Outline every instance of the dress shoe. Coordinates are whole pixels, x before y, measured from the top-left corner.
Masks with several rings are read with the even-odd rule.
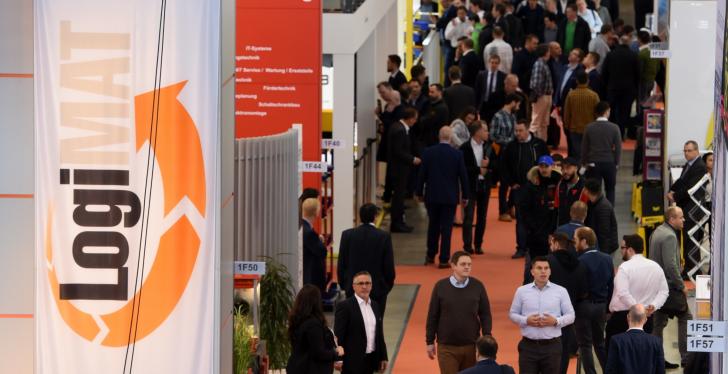
[[[508,214],[509,214],[512,219],[515,219],[516,217],[515,207],[511,207],[509,210]]]
[[[676,369],[680,367],[680,365],[668,362],[669,361],[665,361],[665,369],[669,370],[672,369]]]
[[[479,255],[485,254],[484,253],[484,252],[482,248],[476,248],[475,253]]]
[[[463,251],[469,254],[473,254],[474,253],[473,249],[468,248],[464,248]]]
[[[438,265],[438,269],[445,269],[450,268],[450,265],[447,263],[439,263]]]
[[[433,264],[434,264],[434,258],[430,258],[429,256],[426,256],[424,264],[426,265]]]
[[[395,233],[410,233],[413,231],[413,227],[405,225],[406,224],[400,224],[396,225],[392,225],[390,228],[390,232]]]
[[[513,259],[517,259],[525,257],[525,253],[520,251],[518,251],[510,257]]]
[[[500,215],[499,216],[498,220],[504,222],[511,222],[512,220],[511,216],[509,214],[505,213]]]

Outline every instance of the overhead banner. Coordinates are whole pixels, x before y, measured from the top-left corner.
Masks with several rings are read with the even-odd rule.
[[[236,0],[236,35],[235,114],[236,138],[258,137],[282,133],[293,127],[300,127],[302,135],[302,161],[321,161],[321,121],[322,101],[321,97],[322,45],[322,0]],[[322,177],[318,174],[304,173],[303,186],[320,189]],[[289,33],[282,25],[293,26]]]
[[[212,373],[214,369],[216,221],[217,215],[220,65],[220,3],[213,0],[35,0],[36,266],[36,372],[87,374],[110,373]]]

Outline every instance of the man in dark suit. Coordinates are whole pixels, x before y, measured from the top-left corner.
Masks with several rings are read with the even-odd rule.
[[[612,109],[611,114],[610,121],[616,123],[619,127],[623,136],[628,125],[630,114],[632,104],[636,97],[640,80],[639,63],[638,55],[630,49],[631,39],[629,36],[625,35],[620,38],[620,44],[607,54],[602,65],[602,81],[605,88],[608,100]]]
[[[462,75],[461,69],[457,66],[452,66],[448,73],[450,80],[453,84],[444,90],[443,99],[448,109],[448,124],[461,115],[466,108],[475,106],[475,93],[473,89],[461,81]],[[433,141],[436,136],[437,132],[433,132]],[[438,127],[436,131],[440,131]]]
[[[663,346],[658,338],[644,332],[643,328],[647,320],[647,313],[644,306],[639,303],[630,308],[628,315],[629,331],[616,335],[611,339],[607,361],[606,374],[623,374],[628,373],[651,374],[665,374]]]
[[[489,56],[487,69],[478,73],[475,84],[475,94],[476,108],[479,108],[482,119],[489,123],[496,112],[502,108],[504,96],[503,93],[506,74],[498,70],[500,63],[500,57],[496,54]]]
[[[387,71],[390,75],[388,79],[388,82],[394,90],[402,91],[402,86],[407,83],[405,75],[399,70],[402,62],[400,57],[396,54],[388,55],[387,66]]]
[[[585,225],[595,231],[597,239],[597,247],[602,253],[611,254],[619,248],[618,237],[618,226],[613,207],[602,191],[601,182],[596,179],[590,178],[585,181],[583,191],[588,199],[588,207]]]
[[[430,146],[437,143],[437,136],[439,129],[443,126],[449,125],[450,112],[447,104],[443,99],[444,92],[442,85],[436,83],[430,85],[428,89],[429,105],[419,122],[422,127],[422,143],[426,146]]]
[[[459,56],[458,65],[461,71],[461,83],[469,87],[474,88],[477,75],[482,68],[481,59],[479,58],[474,50],[474,44],[473,40],[469,38],[466,38],[460,41],[459,46],[460,51]]]
[[[463,226],[462,232],[464,251],[470,253],[483,254],[482,244],[485,231],[488,205],[492,182],[491,178],[492,168],[490,161],[495,159],[495,154],[490,141],[488,127],[479,120],[469,126],[470,140],[463,143],[460,148],[463,155],[468,177],[469,199],[464,211]],[[472,228],[474,213],[477,218],[474,235]]]
[[[359,214],[362,223],[359,227],[346,230],[342,233],[339,250],[337,269],[338,279],[341,286],[345,288],[347,297],[353,296],[352,281],[354,274],[365,270],[371,274],[373,282],[370,296],[380,305],[383,316],[385,311],[387,296],[394,284],[395,274],[391,236],[384,231],[377,229],[373,223],[379,209],[373,204],[367,203],[360,207]]]
[[[342,374],[370,374],[376,371],[385,371],[388,363],[387,349],[383,334],[383,322],[382,313],[378,303],[370,297],[372,286],[372,279],[369,273],[363,271],[354,275],[353,283],[354,296],[338,304],[336,308],[334,324],[334,332],[339,345],[344,348],[343,362],[336,363],[335,367],[340,370]]]
[[[458,374],[515,374],[514,369],[508,365],[499,365],[496,361],[496,357],[498,349],[498,345],[495,339],[489,335],[482,335],[477,339],[476,344],[478,355],[478,362],[475,366],[462,371]]]
[[[512,68],[511,73],[518,76],[519,86],[526,95],[530,92],[530,80],[533,67],[538,57],[534,54],[539,43],[538,37],[532,34],[526,36],[524,48],[514,53]]]
[[[313,225],[320,213],[320,204],[317,198],[310,198],[303,201],[302,206],[302,226],[303,258],[303,283],[317,286],[323,295],[325,295],[327,282],[325,262],[328,252],[324,243],[324,238],[317,233],[313,227]]]
[[[684,146],[684,155],[686,159],[686,163],[679,178],[673,183],[667,195],[668,200],[675,203],[685,212],[691,212],[695,205],[688,193],[688,190],[697,184],[707,172],[706,166],[700,155],[698,144],[695,140],[688,140]],[[700,258],[699,250],[686,235],[697,223],[692,218],[690,214],[686,214],[683,233],[683,255],[685,262],[683,274],[695,267]],[[700,242],[703,236],[702,230],[697,230],[695,235],[697,240]]]
[[[578,48],[584,51],[588,51],[589,42],[591,41],[591,33],[589,25],[585,20],[578,16],[576,4],[571,3],[567,5],[565,13],[566,18],[561,21],[558,28],[556,41],[561,45],[564,54],[568,54],[573,48]],[[566,42],[567,38],[567,33],[572,33],[571,39],[573,41],[570,46]]]
[[[425,150],[417,184],[416,194],[420,200],[424,199],[428,214],[427,254],[425,264],[434,263],[434,258],[439,249],[440,268],[449,268],[450,245],[455,209],[460,199],[457,190],[461,190],[461,198],[464,203],[468,197],[468,184],[465,166],[462,153],[450,145],[452,130],[448,125],[440,129],[439,135],[440,143]]]
[[[412,154],[410,138],[408,134],[410,127],[414,125],[417,121],[418,115],[416,109],[407,106],[403,111],[403,119],[396,123],[392,124],[388,134],[388,159],[387,170],[392,182],[392,186],[393,193],[390,214],[391,219],[390,232],[410,232],[414,229],[404,223],[404,202],[406,191],[408,177],[412,167],[420,164],[420,159]]]

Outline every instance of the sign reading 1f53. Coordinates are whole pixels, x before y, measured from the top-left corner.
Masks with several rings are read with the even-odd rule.
[[[688,341],[687,340],[688,351],[695,352],[725,352],[726,343],[725,339],[726,329],[726,321],[710,321],[690,320],[687,327]]]

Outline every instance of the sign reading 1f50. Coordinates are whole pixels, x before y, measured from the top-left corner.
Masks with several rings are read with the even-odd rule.
[[[725,352],[726,344],[725,336],[726,332],[726,321],[710,321],[690,320],[687,327],[688,341],[688,351],[695,352]]]

